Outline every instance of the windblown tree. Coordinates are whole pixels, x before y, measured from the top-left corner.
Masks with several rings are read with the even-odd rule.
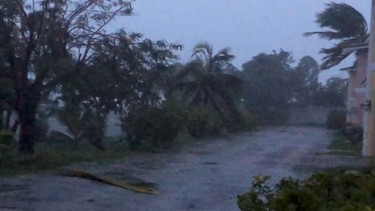
[[[108,115],[111,111],[119,113],[122,119],[127,117],[129,106],[138,106],[143,104],[154,105],[160,100],[158,89],[154,87],[156,76],[162,75],[169,65],[175,61],[176,57],[174,51],[180,48],[180,45],[169,44],[165,41],[158,41],[154,42],[148,39],[142,39],[142,35],[137,33],[128,34],[122,31],[112,35],[110,39],[99,40],[94,44],[99,51],[93,53],[91,63],[85,66],[83,71],[68,80],[62,80],[57,93],[61,95],[58,99],[62,101],[64,105],[60,112],[64,115],[60,118],[64,124],[68,127],[71,134],[76,137],[76,141],[83,138],[90,140],[93,145],[99,149],[104,149],[102,142],[105,133],[105,123]],[[80,125],[76,125],[79,120]]]
[[[316,94],[315,99],[316,104],[323,106],[336,107],[341,107],[345,106],[345,102],[347,97],[348,81],[347,79],[337,78],[333,77],[335,78],[330,78],[324,86],[320,86],[319,89],[318,93]]]
[[[185,65],[176,77],[176,84],[172,90],[174,91],[178,90],[182,92],[184,101],[188,102],[192,106],[199,106],[212,108],[222,113],[226,111],[234,110],[236,102],[239,98],[242,87],[242,82],[239,78],[232,74],[229,74],[225,71],[234,56],[229,53],[229,48],[225,48],[214,54],[212,45],[206,42],[196,44],[192,56],[193,60]]]
[[[317,92],[319,87],[318,76],[320,71],[318,63],[310,56],[305,56],[299,60],[298,66],[293,70],[291,77],[293,82],[292,84],[294,95],[294,100],[293,104],[300,106],[306,105],[310,105],[314,104],[314,97]]]
[[[322,70],[328,69],[338,64],[343,60],[349,56],[355,50],[348,50],[344,51],[344,49],[350,47],[358,45],[365,43],[368,38],[368,28],[367,23],[365,19],[362,14],[352,7],[344,3],[336,4],[338,3],[330,3],[325,10],[317,15],[316,23],[318,23],[321,28],[328,29],[325,31],[305,32],[305,36],[317,35],[325,39],[339,41],[333,47],[329,48],[323,48],[320,52],[325,55],[323,59],[323,63],[321,65]]]
[[[98,51],[94,44],[99,40],[105,38],[109,39],[113,35],[103,30],[115,17],[123,15],[130,15],[132,11],[131,1],[117,0],[45,0],[35,1],[13,0],[11,1],[0,1],[0,44],[1,60],[3,63],[1,73],[10,81],[16,97],[11,104],[12,108],[17,112],[20,124],[19,151],[23,154],[30,154],[34,152],[34,141],[33,134],[38,106],[43,96],[48,96],[63,78],[70,78],[85,70],[85,66],[91,63],[94,53]]]
[[[250,61],[243,64],[242,78],[246,81],[246,85],[243,97],[245,107],[252,113],[256,115],[259,122],[264,123],[275,123],[272,121],[285,120],[288,108],[293,98],[293,83],[292,79],[293,69],[290,65],[293,61],[289,52],[281,50],[280,52],[273,51],[275,52],[272,54],[265,54],[263,53],[256,56]]]

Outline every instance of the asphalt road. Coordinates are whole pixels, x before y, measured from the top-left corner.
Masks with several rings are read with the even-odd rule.
[[[146,195],[84,179],[59,176],[51,174],[20,176],[0,180],[0,210],[53,211],[109,211],[147,211],[176,211],[193,210],[222,211],[238,210],[236,203],[237,195],[246,191],[250,186],[253,177],[259,175],[271,175],[273,183],[286,176],[302,178],[307,176],[319,168],[346,165],[357,165],[363,163],[362,159],[327,155],[322,155],[330,141],[331,133],[323,128],[311,127],[270,127],[256,132],[239,134],[223,138],[202,141],[192,146],[187,147],[178,152],[139,154],[106,166],[96,167],[88,165],[83,168],[93,168],[97,171],[121,172],[158,184],[158,195]]]

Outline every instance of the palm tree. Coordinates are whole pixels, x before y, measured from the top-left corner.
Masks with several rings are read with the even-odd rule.
[[[196,59],[197,60],[201,60],[205,66],[206,72],[222,72],[224,67],[229,64],[229,62],[233,60],[235,56],[230,54],[230,48],[224,48],[214,55],[213,52],[213,46],[207,42],[201,42],[196,45],[193,50],[193,53],[191,57]]]
[[[206,42],[203,42],[198,44],[194,47],[192,56],[193,60],[186,64],[177,75],[175,85],[173,86],[172,91],[178,91],[182,92],[183,100],[193,106],[211,107],[220,112],[234,107],[235,103],[235,97],[238,96],[242,87],[242,81],[237,77],[231,74],[225,72],[226,68],[230,63],[230,61],[235,57],[229,53],[230,49],[228,48],[224,48],[214,55],[212,45]]]
[[[344,3],[336,4],[338,3],[330,3],[326,9],[322,12],[318,14],[316,22],[317,22],[321,28],[326,28],[330,29],[326,31],[322,31],[308,32],[304,33],[305,36],[318,35],[322,38],[330,40],[338,40],[339,42],[330,48],[324,48],[319,52],[325,54],[322,65],[321,64],[321,69],[328,69],[338,64],[356,50],[348,50],[349,47],[357,46],[362,44],[366,42],[368,38],[368,30],[367,23],[365,19],[362,14],[352,7]]]

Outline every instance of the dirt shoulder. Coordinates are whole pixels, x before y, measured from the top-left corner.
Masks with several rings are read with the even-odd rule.
[[[131,157],[106,166],[83,165],[82,167],[101,172],[105,171],[125,174],[158,184],[158,195],[147,195],[137,193],[89,180],[48,174],[16,177],[3,179],[0,182],[0,210],[33,210],[37,211],[50,210],[64,211],[69,210],[104,210],[128,210],[132,211],[157,210],[208,210],[217,211],[238,210],[236,203],[236,196],[246,191],[250,185],[254,175],[271,175],[274,181],[286,176],[303,178],[319,168],[347,165],[364,165],[365,161],[359,158],[327,155],[318,154],[325,151],[331,139],[331,133],[322,128],[312,127],[274,127],[265,128],[258,132],[237,134],[233,136],[202,142],[186,148],[179,152],[155,154],[138,154]]]

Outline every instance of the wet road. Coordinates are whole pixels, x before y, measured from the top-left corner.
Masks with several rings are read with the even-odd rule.
[[[159,184],[158,195],[145,195],[84,179],[65,177],[47,174],[42,175],[22,176],[0,180],[0,210],[53,211],[83,211],[105,211],[109,210],[120,211],[140,211],[153,210],[160,211],[198,210],[219,211],[238,210],[236,203],[237,195],[247,191],[254,175],[271,175],[274,181],[286,176],[303,178],[318,168],[348,164],[356,164],[362,161],[356,158],[339,157],[319,154],[325,151],[331,137],[331,133],[322,128],[312,127],[273,127],[250,133],[244,133],[224,138],[204,141],[174,153],[150,154],[138,154],[131,157],[104,167],[96,168],[97,171],[105,171],[122,172]]]

